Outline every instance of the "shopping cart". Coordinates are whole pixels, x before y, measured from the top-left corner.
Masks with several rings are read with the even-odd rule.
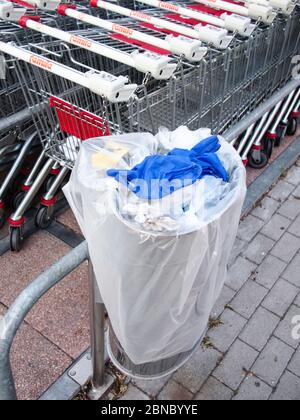
[[[60,42],[55,42],[31,45],[24,48],[1,42],[1,52],[19,59],[15,62],[20,84],[25,92],[28,108],[36,110],[31,115],[48,159],[16,213],[9,220],[11,231],[11,241],[12,249],[20,249],[24,219],[23,214],[46,178],[52,165],[57,163],[63,167],[51,188],[41,201],[42,208],[37,217],[37,221],[44,226],[52,215],[56,193],[67,173],[73,166],[81,140],[111,133],[112,127],[117,127],[121,118],[126,118],[124,106],[135,92],[137,85],[128,83],[128,78],[94,70],[87,68],[88,64],[96,64],[96,57],[89,51],[75,47],[71,48]],[[113,120],[108,124],[107,116],[108,112]],[[98,68],[101,68],[100,57],[98,55]],[[42,212],[46,220],[41,221]],[[77,61],[82,57],[82,62]]]
[[[10,207],[17,209],[22,201],[25,195],[29,190],[45,159],[43,150],[37,157],[37,161],[33,162],[41,147],[36,135],[29,111],[15,70],[15,59],[11,58],[4,61],[1,55],[0,106],[0,166],[1,172],[7,172],[0,185],[0,228],[4,225],[6,219],[5,202],[8,201]],[[40,42],[44,35],[36,31],[26,30],[16,23],[26,12],[28,17],[36,22],[35,8],[25,2],[18,2],[19,8],[9,2],[0,2],[0,28],[2,41],[15,42],[19,45],[25,45]],[[54,28],[62,27],[69,30],[79,28],[78,22],[71,19],[55,17],[43,10],[41,15],[45,24]],[[50,171],[50,175],[55,176],[60,172],[56,163]],[[53,179],[51,178],[44,188],[48,189]],[[24,164],[29,161],[28,167],[25,172]]]
[[[298,88],[290,93],[287,97],[277,103],[276,106],[266,112],[264,116],[258,121],[250,126],[242,136],[235,143],[245,165],[249,164],[252,168],[259,169],[265,167],[273,152],[274,146],[279,146],[280,142],[284,139],[286,135],[291,136],[295,135],[297,130],[300,105],[300,89]]]
[[[1,72],[0,83],[0,170],[3,173],[8,172],[1,183],[0,188],[0,229],[4,225],[6,217],[6,209],[5,202],[20,172],[28,155],[34,155],[37,150],[40,146],[31,119],[31,113],[25,109],[26,103],[17,75],[13,68],[14,58],[6,60],[1,55],[0,60]],[[5,22],[0,21],[0,30],[4,37],[8,33],[9,39],[21,39],[23,34],[19,28],[13,28]],[[2,3],[0,6],[0,17],[10,14],[13,18],[17,18],[23,14],[25,9],[15,9],[8,3]]]

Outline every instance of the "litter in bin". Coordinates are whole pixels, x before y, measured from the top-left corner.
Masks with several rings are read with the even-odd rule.
[[[99,152],[113,156],[110,146],[111,141],[127,151],[123,158],[118,156],[118,169],[127,170],[141,163],[148,156],[162,153],[167,143],[171,146],[167,153],[175,147],[184,148],[185,140],[193,147],[202,147],[208,143],[198,141],[207,139],[207,129],[194,132],[182,127],[173,133],[163,130],[156,137],[146,133],[107,137],[89,140],[83,143],[69,183],[64,191],[89,244],[89,250],[100,292],[107,309],[110,321],[108,352],[115,365],[126,374],[135,377],[151,378],[161,377],[174,371],[188,359],[205,334],[210,314],[226,280],[227,266],[236,235],[246,191],[246,173],[240,157],[233,147],[220,138],[220,148],[216,153],[228,176],[228,183],[222,177],[206,176],[190,185],[156,200],[141,199],[125,185],[108,176],[104,168],[95,165],[95,157]],[[149,213],[144,221],[142,210]]]

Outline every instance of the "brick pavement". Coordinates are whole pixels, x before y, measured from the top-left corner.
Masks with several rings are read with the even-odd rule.
[[[220,325],[207,333],[213,348],[199,347],[187,364],[168,379],[153,381],[132,381],[122,399],[145,399],[224,400],[300,400],[300,213],[300,159],[249,215],[241,223],[231,262],[227,283],[213,311],[212,316],[221,320]],[[299,329],[293,323],[298,315]],[[293,329],[299,334],[298,339],[292,335]]]

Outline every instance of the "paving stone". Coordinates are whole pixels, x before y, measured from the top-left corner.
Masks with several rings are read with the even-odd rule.
[[[300,378],[287,371],[282,377],[275,393],[272,395],[271,400],[280,401],[278,400],[287,401],[291,401],[300,400]]]
[[[281,204],[277,201],[276,201],[269,197],[265,197],[257,206],[251,213],[253,216],[257,217],[266,222],[270,220],[273,215],[277,210],[280,205]]]
[[[252,368],[252,372],[266,382],[272,387],[276,386],[281,376],[289,363],[294,352],[291,348],[281,341],[274,337],[273,336],[267,345]]]
[[[298,349],[294,355],[288,367],[288,368],[292,373],[296,375],[300,378],[300,347],[299,345]],[[300,340],[299,341],[300,343]]]
[[[218,350],[224,353],[227,351],[239,335],[245,325],[247,321],[242,317],[240,315],[229,309],[226,309],[221,317],[222,325],[215,329],[208,332],[208,334],[212,342]]]
[[[15,381],[18,398],[21,400],[36,400],[53,382],[57,380],[60,376],[69,366],[72,362],[72,359],[56,346],[25,322],[23,322],[17,334],[12,347],[11,356],[11,364]],[[7,308],[0,304],[0,316],[5,314]]]
[[[214,373],[214,376],[223,383],[230,387],[230,388],[236,391],[244,379],[247,371],[251,368],[258,355],[258,352],[239,340],[237,340],[230,349],[223,361],[219,366]]]
[[[300,307],[300,291],[294,303],[296,306]]]
[[[253,401],[263,401],[268,400],[273,390],[272,388],[260,380],[260,379],[253,376],[247,376],[240,388],[237,395],[232,400]]]
[[[287,268],[282,275],[283,278],[287,280],[291,283],[298,287],[300,287],[300,254],[297,254],[290,264],[289,264]]]
[[[202,388],[200,392],[196,395],[195,400],[208,401],[224,401],[231,400],[234,394],[234,392],[226,386],[213,377],[210,377],[203,387]]]
[[[142,400],[150,400],[150,399],[147,395],[130,383],[126,392],[120,399],[121,400],[127,401]]]
[[[234,263],[239,255],[245,250],[248,244],[247,243],[247,242],[240,240],[242,239],[236,238],[231,254],[228,266],[231,267]]]
[[[225,307],[233,298],[236,292],[234,291],[230,288],[225,285],[218,300],[217,301],[212,311],[211,315],[213,318],[217,318],[222,314],[225,309]]]
[[[201,387],[218,364],[221,358],[222,358],[222,354],[214,349],[203,349],[201,346],[193,355],[187,363],[175,373],[174,380],[182,385],[187,389],[193,393],[198,392]]]
[[[265,288],[256,283],[252,280],[248,280],[243,287],[237,294],[233,300],[230,305],[233,309],[236,312],[248,319],[250,318],[261,303],[264,298],[268,292]]]
[[[294,222],[291,225],[288,230],[289,230],[289,232],[298,237],[300,237],[300,216],[298,216]]]
[[[257,309],[257,310],[241,334],[240,339],[253,347],[260,352],[264,348],[280,321],[280,318],[268,311],[261,307]]]
[[[289,183],[295,185],[293,186],[298,186],[300,183],[300,168],[297,166],[293,166],[288,172],[287,176],[285,177],[285,181]]]
[[[8,306],[11,304],[26,286],[41,273],[54,264],[60,258],[70,251],[70,247],[65,244],[45,231],[39,231],[27,239],[25,245],[20,253],[14,253],[8,252],[1,257],[1,301]]]
[[[293,305],[288,311],[284,318],[280,323],[274,334],[275,336],[283,341],[287,344],[296,349],[297,349],[298,346],[300,342],[300,340],[296,340],[293,336],[293,332],[295,328],[295,324],[293,324],[293,319],[298,316],[300,316],[300,311],[298,307]]]
[[[286,267],[286,263],[275,257],[271,255],[268,255],[256,271],[255,276],[255,281],[259,284],[267,288],[267,289],[271,289],[279,278]]]
[[[293,195],[291,195],[287,201],[279,208],[278,213],[292,220],[294,220],[300,213],[300,203],[299,198],[297,198]]]
[[[266,298],[263,302],[262,306],[267,309],[279,316],[282,317],[286,312],[295,299],[298,293],[298,289],[296,287],[282,279],[280,279],[275,285]]]
[[[280,202],[284,202],[294,190],[295,188],[294,186],[288,183],[283,180],[280,180],[277,184],[271,191],[268,195],[270,197]]]
[[[186,389],[184,387],[173,380],[170,380],[165,387],[161,392],[158,397],[158,400],[190,400],[193,398],[193,394]]]
[[[261,234],[258,234],[255,238],[250,244],[244,253],[243,256],[247,258],[251,261],[257,264],[261,264],[264,259],[273,247],[275,243],[274,241]]]
[[[276,244],[272,250],[271,249],[271,254],[284,261],[288,263],[292,260],[298,251],[300,246],[300,238],[290,234],[291,233],[286,232],[282,237]]]
[[[297,198],[300,199],[300,185],[293,191],[292,195]]]
[[[261,232],[268,237],[274,240],[274,241],[278,241],[282,236],[289,226],[291,222],[290,220],[283,216],[279,214],[275,214],[271,219],[263,228]]]
[[[158,395],[159,393],[165,385],[170,379],[172,377],[168,376],[163,378],[155,380],[133,380],[132,383],[141,390],[152,398]]]
[[[242,257],[238,257],[236,261],[229,270],[228,277],[226,283],[230,288],[236,291],[240,290],[241,288],[251,275],[256,269],[257,265]]]
[[[251,215],[248,215],[245,220],[240,224],[238,232],[238,237],[244,241],[246,242],[250,242],[257,234],[262,228],[264,226],[264,222],[261,220]]]

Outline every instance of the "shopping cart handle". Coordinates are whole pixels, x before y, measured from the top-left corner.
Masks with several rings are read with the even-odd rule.
[[[233,36],[229,36],[227,30],[225,29],[209,25],[204,26],[200,24],[194,27],[194,28],[199,34],[202,40],[214,46],[219,49],[227,49],[232,41],[233,40]]]
[[[0,1],[0,19],[7,21],[15,22],[19,20],[21,16],[23,16],[26,12],[26,8],[14,7],[16,6],[12,3],[4,1]]]
[[[185,37],[186,36],[178,36],[178,37],[171,35],[166,36],[166,40],[170,46],[169,49],[171,51],[175,54],[182,55],[188,60],[193,62],[197,62],[201,61],[206,54],[209,48],[203,46],[201,41]]]
[[[104,72],[96,73],[92,72],[88,72],[84,75],[88,80],[88,86],[91,91],[96,94],[104,97],[109,101],[113,103],[127,102],[132,98],[138,86],[135,84],[128,84],[128,80],[127,77],[121,76],[117,77],[111,74]]]
[[[68,9],[77,10],[77,6],[75,4],[71,4],[67,3],[68,4],[60,4],[56,10],[58,14],[62,16],[66,16],[66,12]]]
[[[296,2],[292,0],[247,0],[246,2],[248,8],[250,3],[255,4],[256,4],[267,7],[271,7],[276,9],[280,9],[281,12],[286,15],[290,15],[293,11],[296,5]]]
[[[260,20],[264,23],[266,24],[270,24],[273,22],[277,15],[276,11],[270,6],[266,6],[259,4],[251,2],[246,6],[248,6],[249,12],[249,16],[254,19]]]
[[[61,2],[61,0],[26,0],[26,2],[42,10],[55,11]]]
[[[230,31],[235,32],[242,36],[247,37],[251,36],[256,27],[256,25],[252,24],[250,18],[241,15],[224,13],[221,17],[224,20],[225,24],[225,28]]]
[[[139,51],[134,51],[131,55],[136,69],[144,73],[150,73],[155,79],[160,80],[166,80],[170,79],[173,75],[177,68],[177,63],[171,63],[172,59],[167,56],[163,56],[149,52],[141,53],[137,52]]]
[[[296,2],[295,2],[291,0],[270,0],[270,5],[281,10],[284,14],[289,15],[292,13],[296,6]]]
[[[27,27],[27,22],[30,20],[32,20],[36,22],[40,22],[41,21],[41,17],[39,16],[28,16],[24,15],[26,16],[20,16],[22,17],[18,20],[18,24],[22,27],[25,28]]]

